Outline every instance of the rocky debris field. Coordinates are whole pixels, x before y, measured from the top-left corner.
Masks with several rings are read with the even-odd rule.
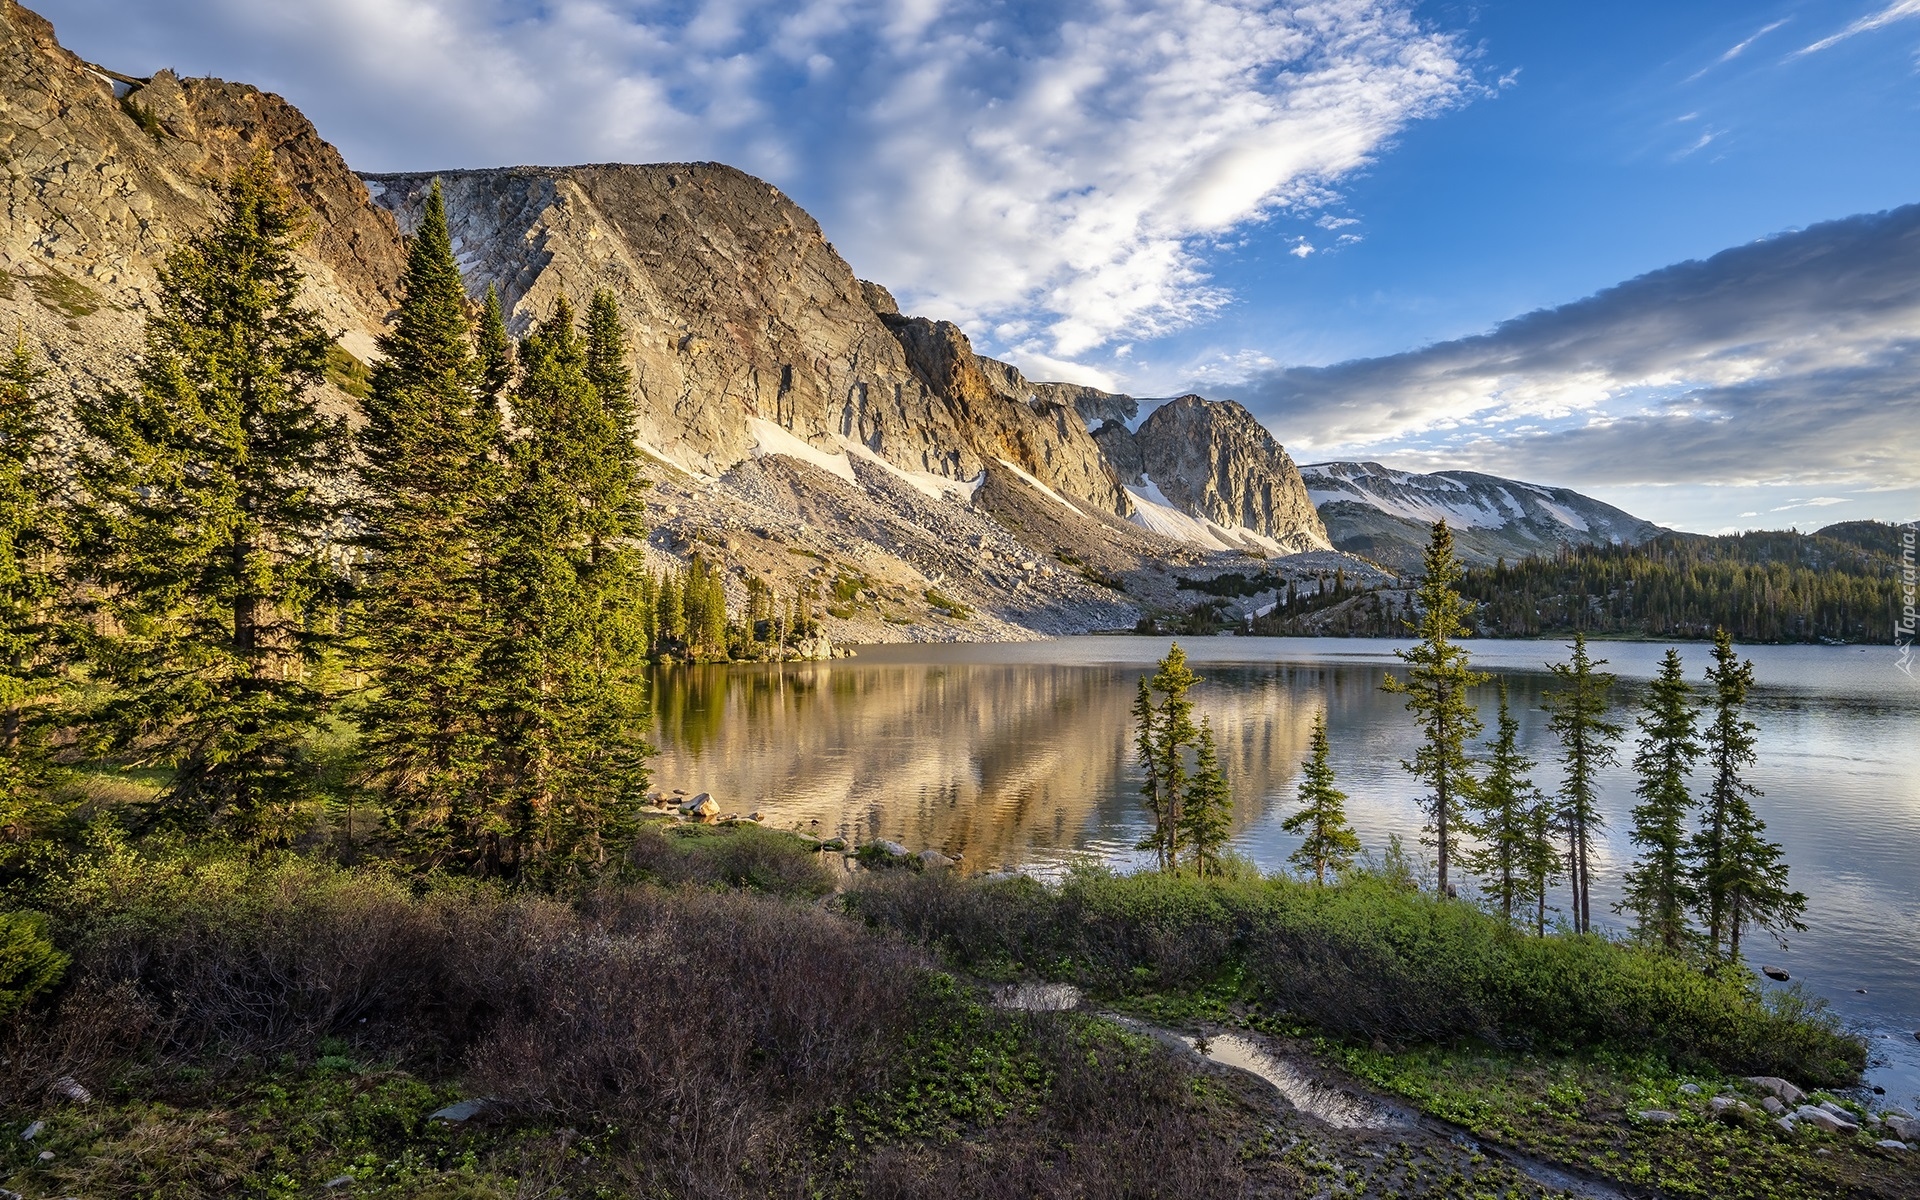
[[[812,463],[779,454],[744,461],[715,480],[658,461],[649,464],[649,554],[657,564],[682,563],[697,554],[723,567],[731,607],[744,610],[748,578],[760,577],[785,597],[806,591],[832,642],[839,644],[1014,640],[1130,629],[1148,612],[1187,609],[1203,597],[1178,586],[1180,580],[1265,572],[1292,579],[1312,579],[1341,568],[1356,582],[1380,573],[1353,557],[1326,551],[1263,560],[1250,554],[1211,552],[1161,537],[1110,514],[1084,511],[995,466],[976,486],[956,485],[939,498],[872,461],[849,455],[853,483]]]

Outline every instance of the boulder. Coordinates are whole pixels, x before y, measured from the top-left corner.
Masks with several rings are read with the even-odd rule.
[[[1796,1133],[1796,1125],[1791,1115],[1782,1117],[1775,1121],[1775,1124],[1781,1131],[1790,1136]]]
[[[1785,1105],[1777,1097],[1769,1095],[1762,1099],[1762,1107],[1769,1115],[1778,1116],[1785,1111]]]
[[[915,858],[922,870],[947,870],[953,868],[957,861],[934,849],[928,849],[923,851]]]
[[[1884,1126],[1903,1142],[1920,1142],[1920,1120],[1901,1116],[1889,1116],[1884,1118]]]
[[[1683,1093],[1696,1096],[1702,1094],[1702,1089],[1696,1084],[1691,1082],[1682,1085],[1678,1090]]]
[[[1667,1110],[1651,1109],[1640,1111],[1635,1114],[1639,1120],[1654,1124],[1669,1124],[1679,1120],[1678,1114]]]
[[[1787,1105],[1797,1105],[1805,1099],[1805,1093],[1787,1081],[1778,1077],[1747,1077],[1745,1081],[1760,1091],[1776,1097]]]
[[[1771,965],[1764,965],[1761,973],[1772,980],[1784,982],[1790,980],[1790,974],[1785,969]]]
[[[465,1099],[443,1107],[429,1114],[428,1119],[458,1124],[479,1116],[487,1112],[496,1102],[489,1098],[481,1097]]]
[[[1849,1134],[1858,1132],[1859,1126],[1850,1120],[1844,1119],[1822,1108],[1804,1105],[1795,1110],[1794,1116],[1797,1121],[1837,1134]]]
[[[45,1122],[36,1119],[28,1125],[21,1135],[23,1140],[31,1141],[39,1135],[45,1128]]]
[[[680,814],[705,821],[717,818],[720,814],[720,806],[709,794],[704,792],[692,797],[679,806]]]
[[[1876,1148],[1905,1152],[1909,1148],[1905,1142],[1892,1139],[1883,1139],[1875,1142]]]
[[[64,1099],[81,1104],[89,1103],[92,1099],[91,1092],[70,1076],[62,1076],[53,1083],[52,1088],[54,1093]]]

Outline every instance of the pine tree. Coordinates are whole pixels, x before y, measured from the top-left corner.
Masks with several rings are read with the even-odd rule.
[[[626,338],[616,298],[610,290],[602,288],[596,292],[590,303],[586,323],[586,373],[614,427],[624,432],[630,432],[633,418],[633,377],[626,361]],[[630,436],[624,444],[627,458],[634,456]]]
[[[1419,621],[1410,627],[1421,639],[1415,647],[1395,652],[1409,667],[1405,681],[1389,676],[1384,689],[1407,697],[1406,706],[1423,729],[1423,745],[1402,766],[1429,787],[1424,803],[1430,818],[1428,830],[1437,849],[1437,883],[1442,894],[1451,894],[1449,871],[1462,832],[1459,807],[1470,798],[1476,785],[1465,748],[1468,741],[1479,736],[1483,728],[1467,692],[1489,677],[1470,668],[1468,651],[1454,642],[1468,633],[1465,619],[1470,610],[1455,588],[1462,574],[1450,530],[1443,519],[1434,525],[1424,559],[1425,576],[1417,592],[1420,608]]]
[[[41,806],[50,761],[32,726],[36,711],[44,708],[55,690],[57,665],[50,654],[60,574],[55,481],[47,463],[48,405],[40,386],[43,374],[22,333],[0,363],[0,840],[24,840]]]
[[[1283,830],[1304,837],[1301,845],[1289,858],[1302,871],[1311,871],[1319,885],[1326,885],[1329,872],[1348,870],[1362,846],[1348,823],[1344,807],[1347,796],[1335,787],[1325,712],[1317,714],[1310,741],[1310,755],[1302,764],[1303,777],[1297,793],[1301,809],[1283,821]]]
[[[1197,874],[1203,878],[1219,869],[1222,850],[1231,835],[1233,801],[1230,787],[1219,765],[1215,736],[1209,720],[1203,719],[1199,729],[1193,778],[1180,814],[1180,839],[1186,847]]]
[[[1558,821],[1568,846],[1567,868],[1572,888],[1572,913],[1575,932],[1585,933],[1591,930],[1590,903],[1591,842],[1604,823],[1597,804],[1597,774],[1619,760],[1613,744],[1623,735],[1622,725],[1604,720],[1615,676],[1594,670],[1608,661],[1589,659],[1584,634],[1575,633],[1570,662],[1547,664],[1562,686],[1546,695],[1544,705],[1549,714],[1548,727],[1560,741],[1563,772]]]
[[[1195,744],[1198,733],[1191,716],[1193,703],[1186,694],[1200,679],[1188,666],[1185,652],[1175,643],[1157,666],[1155,673],[1144,682],[1141,697],[1136,700],[1136,744],[1148,776],[1142,788],[1154,826],[1136,848],[1154,851],[1160,870],[1171,871],[1177,866],[1181,844],[1181,815],[1189,781],[1184,752]]]
[[[1764,840],[1765,827],[1753,810],[1749,799],[1761,793],[1744,779],[1744,771],[1757,760],[1756,726],[1743,717],[1754,679],[1753,663],[1738,659],[1725,628],[1715,631],[1714,666],[1707,671],[1713,715],[1704,733],[1705,754],[1713,775],[1700,828],[1693,845],[1695,893],[1705,913],[1709,954],[1737,962],[1743,925],[1753,924],[1777,933],[1805,927],[1799,922],[1807,897],[1786,888],[1787,870],[1779,845]]]
[[[623,497],[633,481],[610,477],[606,463],[624,434],[586,376],[587,355],[565,299],[520,347],[520,380],[512,398],[515,433],[508,444],[510,482],[493,522],[498,561],[489,581],[490,598],[505,618],[484,662],[493,750],[486,871],[535,872],[548,879],[590,873],[607,863],[614,846],[631,831],[646,778],[647,744],[639,737],[645,714],[644,642],[624,603],[637,589],[636,508]]]
[[[439,185],[435,183],[410,246],[402,300],[393,328],[379,342],[384,359],[374,369],[364,428],[359,435],[362,529],[357,541],[365,551],[366,667],[375,686],[366,709],[364,753],[371,777],[380,783],[403,838],[424,860],[471,859],[477,849],[477,802],[487,746],[482,710],[480,659],[492,635],[492,613],[483,588],[488,514],[500,491],[500,425],[496,404],[483,392],[481,366],[472,355],[466,297],[452,250]]]
[[[1507,684],[1503,678],[1499,685],[1499,718],[1485,765],[1485,776],[1474,795],[1473,806],[1479,816],[1475,829],[1481,845],[1466,856],[1470,869],[1488,881],[1506,920],[1511,924],[1517,907],[1536,898],[1532,885],[1543,861],[1550,861],[1555,849],[1549,844],[1542,853],[1539,815],[1546,809],[1546,801],[1529,778],[1536,764],[1518,748],[1519,723],[1510,710]]]
[[[164,797],[177,817],[223,818],[243,837],[285,840],[284,824],[312,777],[301,761],[306,736],[330,699],[315,685],[315,670],[339,639],[330,611],[341,581],[331,543],[336,513],[331,482],[348,459],[345,421],[323,415],[316,398],[332,339],[298,300],[303,280],[291,252],[307,229],[305,215],[276,180],[271,157],[264,151],[220,185],[217,220],[172,253],[161,273],[155,310],[148,319],[136,390],[82,398],[76,410],[91,443],[77,457],[83,499],[76,512],[78,565],[96,586],[101,617],[87,646],[95,676],[111,686],[95,722],[115,748],[176,771]]]
[[[475,354],[481,393],[496,407],[507,396],[513,381],[514,366],[513,343],[506,329],[501,304],[495,287],[490,283],[486,292],[480,321],[475,336]]]
[[[1678,651],[1670,648],[1649,690],[1646,707],[1638,722],[1641,734],[1633,762],[1639,781],[1630,839],[1641,848],[1641,854],[1627,874],[1624,897],[1617,908],[1635,915],[1639,935],[1672,951],[1680,950],[1688,932],[1687,909],[1693,897],[1686,865],[1686,817],[1695,804],[1687,784],[1694,763],[1701,751],[1695,728],[1695,713]]]
[[[1525,863],[1528,891],[1535,904],[1535,934],[1543,937],[1546,929],[1546,899],[1550,886],[1557,881],[1562,858],[1555,840],[1557,811],[1553,798],[1543,796],[1528,812],[1529,848]]]

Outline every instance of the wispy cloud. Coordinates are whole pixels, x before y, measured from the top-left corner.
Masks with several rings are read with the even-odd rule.
[[[1791,18],[1784,18],[1766,25],[1745,39],[1728,49],[1712,62],[1684,80],[1689,83],[1696,81],[1717,66],[1723,65],[1739,57],[1755,43],[1763,37],[1787,24]]]
[[[1793,486],[1796,505],[1822,505],[1859,491],[1913,492],[1920,475],[1920,205],[1810,227],[1653,272],[1569,305],[1524,315],[1491,332],[1402,354],[1326,367],[1270,369],[1218,392],[1245,400],[1292,449],[1309,456],[1385,458],[1431,466],[1465,466],[1580,485],[1654,486],[1682,480],[1728,486]]]
[[[1797,57],[1819,52],[1860,34],[1873,31],[1906,19],[1920,17],[1920,0],[1898,0],[1877,13],[1858,19],[1840,31],[1806,46],[1795,52],[1791,57]]]
[[[1312,213],[1405,126],[1479,94],[1462,44],[1416,18],[1414,0],[1326,0],[1290,7],[1254,0],[740,0],[147,0],[44,0],[52,18],[93,57],[142,71],[166,63],[258,82],[299,102],[360,169],[383,170],[569,161],[722,159],[771,179],[812,210],[857,269],[896,288],[917,310],[987,328],[1025,329],[1013,350],[1068,359],[1117,338],[1156,335],[1212,313],[1228,298],[1209,281],[1201,254],[1213,239],[1284,210]]]

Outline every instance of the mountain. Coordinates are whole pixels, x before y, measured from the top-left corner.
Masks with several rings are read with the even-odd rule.
[[[1299,480],[1278,445],[1246,428],[1233,408],[1202,405],[1166,433],[1099,441],[1086,414],[1131,418],[1135,401],[1075,385],[1028,381],[1017,368],[977,353],[956,325],[901,313],[885,286],[858,279],[811,216],[770,184],[722,164],[600,165],[359,176],[285,100],[235,82],[117,75],[63,50],[44,18],[0,0],[0,150],[7,160],[7,209],[0,221],[0,325],[22,329],[66,395],[127,379],[164,255],[209,218],[216,180],[261,149],[316,218],[302,257],[307,301],[341,337],[330,402],[349,414],[394,303],[405,242],[432,179],[440,179],[469,295],[498,288],[513,332],[523,333],[564,295],[581,309],[597,288],[612,288],[629,323],[638,440],[650,457],[651,557],[678,562],[697,553],[723,564],[737,605],[751,576],[819,596],[832,637],[855,640],[1003,638],[1131,626],[1146,610],[1183,605],[1179,582],[1229,571],[1249,560],[1328,544],[1316,516],[1291,500]],[[1156,456],[1153,488],[1127,489],[1107,443]],[[1274,561],[1270,573],[1304,578],[1334,568],[1326,550]]]
[[[1130,518],[1145,527],[1198,544],[1283,555],[1334,548],[1297,467],[1268,430],[1242,406],[1232,401],[1212,401],[1190,394],[1159,404],[1133,434],[1109,416],[1094,436],[1125,485],[1132,504]],[[1084,396],[1076,400],[1081,414],[1116,412],[1115,406]]]
[[[403,254],[392,218],[368,203],[365,188],[305,118],[277,96],[214,79],[182,80],[165,71],[145,80],[117,82],[59,46],[50,23],[10,0],[0,0],[0,159],[5,161],[5,217],[0,222],[0,313],[9,332],[18,327],[43,350],[61,384],[86,388],[125,377],[130,351],[139,346],[142,315],[166,252],[184,232],[204,222],[212,202],[211,183],[264,147],[270,150],[281,177],[315,214],[314,234],[300,255],[311,284],[306,299],[338,331],[350,352],[365,356],[394,301]]]
[[[1336,548],[1371,559],[1392,570],[1418,572],[1433,521],[1445,519],[1454,532],[1459,555],[1467,564],[1482,565],[1552,552],[1560,546],[1635,545],[1666,531],[1619,509],[1573,491],[1463,471],[1418,474],[1390,469],[1377,463],[1333,462],[1302,466],[1301,475]]]

